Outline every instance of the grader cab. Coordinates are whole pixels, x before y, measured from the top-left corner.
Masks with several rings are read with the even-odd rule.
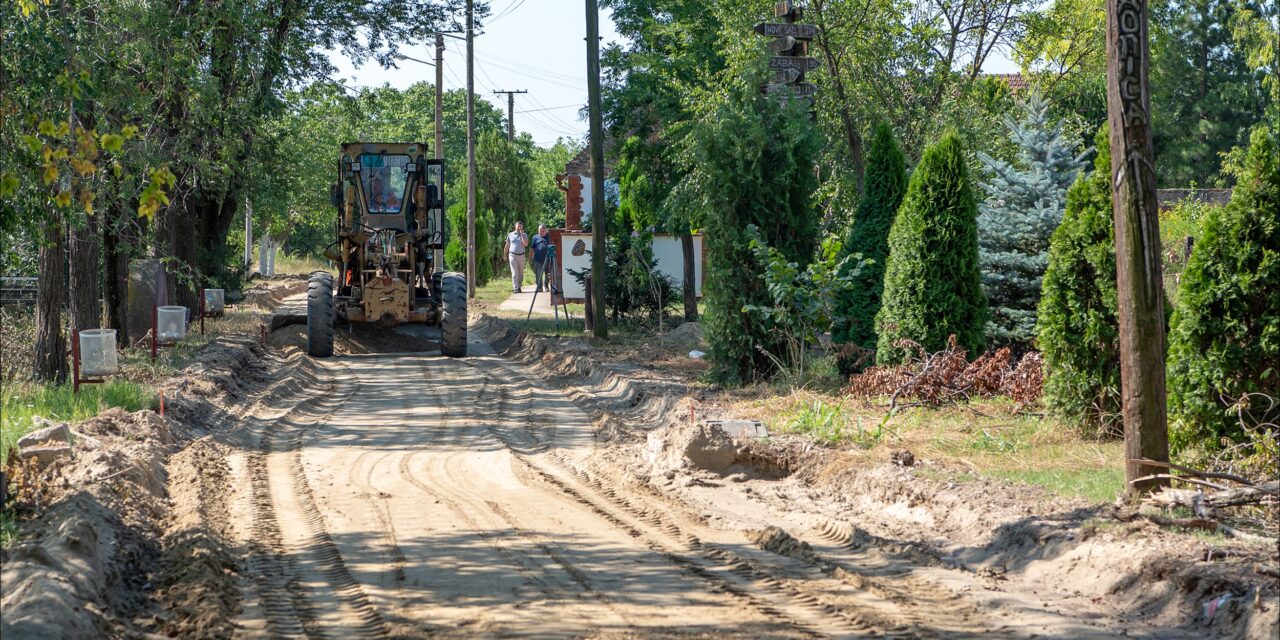
[[[426,157],[428,148],[424,143],[343,143],[338,168],[338,182],[331,186],[330,200],[338,210],[337,239],[324,251],[338,275],[320,271],[310,275],[308,290],[307,323],[308,353],[319,358],[332,355],[334,330],[336,323],[371,322],[385,328],[407,323],[421,323],[440,326],[442,354],[454,357],[465,356],[467,340],[466,278],[460,273],[444,271],[444,249],[448,241],[443,196],[443,161]]]

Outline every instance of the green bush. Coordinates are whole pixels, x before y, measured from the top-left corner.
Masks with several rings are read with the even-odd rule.
[[[1280,167],[1275,140],[1264,126],[1253,131],[1245,168],[1226,207],[1211,210],[1184,271],[1171,324],[1169,355],[1171,446],[1175,452],[1191,448],[1213,451],[1221,447],[1223,437],[1240,443],[1245,437],[1238,412],[1245,411],[1249,425],[1280,422],[1280,408],[1273,401],[1280,398]],[[1269,400],[1249,394],[1269,395]]]
[[[1105,432],[1109,430],[1120,409],[1120,381],[1115,249],[1111,194],[1108,132],[1104,125],[1095,138],[1097,154],[1093,174],[1080,176],[1068,190],[1065,213],[1061,224],[1051,237],[1048,264],[1044,277],[1037,317],[1038,346],[1043,354],[1045,371],[1044,401],[1051,411]]]
[[[845,255],[858,254],[869,261],[854,278],[854,286],[837,296],[837,319],[832,328],[832,339],[838,343],[855,345],[863,349],[876,349],[875,317],[880,308],[884,281],[885,266],[889,252],[888,237],[896,214],[907,188],[907,171],[904,157],[890,127],[884,122],[877,124],[867,154],[864,194],[859,201],[856,214],[844,246]],[[850,363],[841,359],[841,371],[852,374]]]
[[[750,253],[747,225],[757,225],[768,244],[802,267],[812,259],[817,225],[816,212],[810,200],[817,182],[813,169],[821,142],[807,110],[798,100],[784,103],[759,93],[758,84],[764,80],[766,71],[762,60],[753,70],[725,74],[726,89],[707,102],[682,143],[681,168],[687,172],[675,197],[689,209],[701,210],[705,217],[706,285],[704,291],[703,335],[708,344],[709,377],[725,384],[741,384],[774,372],[774,364],[764,352],[778,352],[777,338],[742,311],[747,305],[767,305],[771,302],[761,275],[763,267]]]
[[[447,209],[449,240],[446,246],[445,255],[446,269],[466,274],[466,216],[467,210],[466,201],[455,203]],[[476,224],[477,286],[483,286],[492,278],[494,272],[489,250],[491,213],[477,211]]]
[[[889,255],[886,266],[882,306],[877,316],[877,363],[882,364],[901,364],[910,352],[897,343],[902,339],[914,340],[930,353],[945,348],[949,336],[955,334],[959,345],[970,354],[981,354],[984,348],[984,327],[988,318],[987,302],[980,286],[976,225],[977,207],[962,144],[956,134],[948,133],[938,142],[928,147],[911,177],[906,194],[889,235]]]

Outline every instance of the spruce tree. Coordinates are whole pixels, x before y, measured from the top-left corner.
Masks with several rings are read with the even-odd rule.
[[[1045,404],[1052,412],[1105,430],[1120,408],[1120,379],[1115,249],[1110,178],[1110,159],[1107,127],[1103,125],[1095,139],[1096,156],[1093,174],[1079,176],[1067,192],[1065,213],[1062,222],[1052,235],[1037,319],[1038,345],[1043,355],[1046,377],[1044,389]]]
[[[1203,232],[1182,275],[1177,306],[1172,319],[1169,353],[1171,444],[1175,451],[1191,448],[1217,450],[1223,437],[1240,442],[1244,435],[1237,411],[1243,403],[1250,425],[1280,422],[1280,378],[1280,165],[1275,138],[1261,126],[1253,132],[1244,170],[1226,207],[1214,209],[1205,222]],[[1257,392],[1271,399],[1246,396]]]
[[[856,253],[869,260],[855,277],[855,287],[838,297],[836,309],[838,317],[832,331],[833,339],[838,343],[853,344],[865,349],[876,349],[875,317],[880,308],[886,262],[889,254],[888,241],[889,232],[906,190],[907,178],[905,159],[890,127],[882,122],[876,125],[867,153],[864,188],[853,223],[844,246],[846,255]]]
[[[1079,173],[1082,161],[1073,152],[1073,142],[1063,135],[1060,127],[1049,123],[1049,103],[1033,93],[1023,106],[1023,117],[1020,122],[1006,116],[1005,125],[1018,149],[1016,165],[981,153],[977,155],[992,176],[983,185],[987,197],[979,206],[978,228],[979,251],[983,288],[992,314],[986,328],[987,339],[994,344],[1011,345],[1021,351],[1029,349],[1035,337],[1036,309],[1040,299],[1041,282],[1047,263],[1050,236],[1062,220],[1066,190]]]
[[[902,339],[913,340],[929,351],[942,350],[951,334],[955,334],[959,345],[971,354],[982,353],[984,346],[984,329],[988,316],[987,304],[981,289],[977,252],[976,203],[961,141],[955,133],[949,133],[926,149],[909,182],[908,188],[889,235],[889,249],[881,308],[876,319],[878,364],[900,364],[911,351],[898,343]]]

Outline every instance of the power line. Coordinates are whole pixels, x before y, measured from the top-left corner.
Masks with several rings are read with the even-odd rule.
[[[553,107],[548,107],[516,111],[514,113],[520,114],[537,112],[571,108],[579,109],[583,106],[580,104],[570,104],[566,105],[562,105]]]

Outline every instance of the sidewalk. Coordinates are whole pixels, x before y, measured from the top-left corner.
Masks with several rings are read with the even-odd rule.
[[[523,293],[514,293],[499,305],[500,310],[518,311],[521,315],[529,313],[530,305],[534,300],[533,285],[527,285]],[[555,312],[551,304],[551,293],[543,291],[537,294],[535,304],[532,310],[533,315],[554,316]],[[563,309],[560,314],[563,315]]]

